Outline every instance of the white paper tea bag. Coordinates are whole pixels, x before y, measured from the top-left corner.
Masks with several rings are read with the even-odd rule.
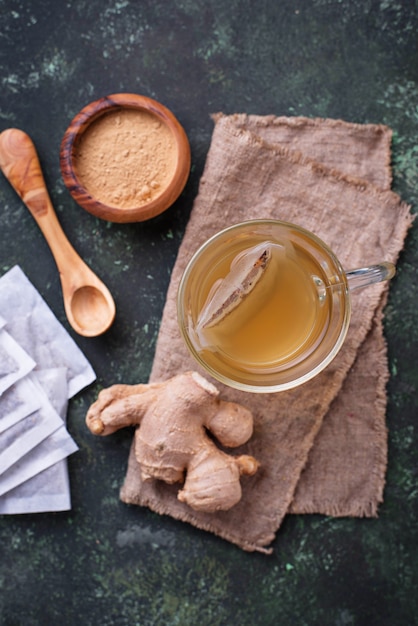
[[[54,502],[46,508],[40,495],[42,493],[58,492],[61,497],[63,489],[68,489],[68,479],[67,472],[62,473],[62,468],[53,472],[54,479],[60,477],[60,484],[50,483],[51,477],[47,470],[59,463],[78,450],[78,447],[63,424],[59,429],[24,456],[0,476],[0,504],[3,498],[10,501],[10,491],[25,484],[24,492],[27,499],[30,495],[32,502],[31,511],[37,510],[62,510],[57,507],[58,503]],[[67,496],[68,492],[63,493]]]
[[[25,275],[19,266],[15,266],[0,278],[0,315],[7,321],[7,331],[32,358],[36,363],[37,370],[59,367],[65,367],[67,371],[68,391],[68,398],[72,397],[83,388],[95,380],[95,374],[91,366],[75,342],[55,316],[42,297]]]
[[[71,499],[67,460],[64,458],[49,467],[0,497],[0,514],[11,514],[34,513],[53,511],[65,511],[71,509]],[[67,397],[68,393],[67,389],[66,372],[64,368],[58,368],[36,372],[38,379],[49,398],[53,403],[55,409],[65,424],[68,402]],[[52,448],[60,434],[60,429],[52,435],[53,441],[46,440],[38,448]],[[69,444],[65,441],[64,448]],[[48,451],[44,450],[47,456]],[[75,449],[70,451],[71,454]]]
[[[24,513],[66,510],[71,507],[68,473],[66,458],[78,449],[66,428],[65,421],[68,399],[95,380],[94,372],[84,355],[19,267],[15,266],[0,279],[0,327],[7,327],[7,332],[32,359],[36,364],[32,372],[18,381],[0,397],[0,421],[4,422],[0,430],[0,513]],[[37,386],[37,393],[28,390],[27,385]]]
[[[17,381],[22,378],[36,366],[35,361],[30,357],[4,328],[0,328],[0,396],[12,385]]]
[[[32,381],[27,376],[17,382],[4,392],[0,399],[0,437],[2,432],[40,408],[42,403],[34,388]]]
[[[0,497],[0,514],[6,514],[10,515],[66,511],[71,510],[71,500],[69,478],[66,460],[62,460],[19,485]]]
[[[44,471],[60,462],[78,449],[76,444],[66,429],[64,421],[52,405],[40,381],[44,384],[47,377],[50,384],[49,389],[54,388],[54,397],[60,397],[61,410],[65,413],[66,409],[66,372],[64,368],[40,372],[35,372],[30,375],[36,388],[36,392],[43,402],[41,408],[32,415],[38,422],[37,427],[28,427],[35,436],[32,441],[36,440],[40,436],[36,433],[45,423],[52,424],[55,428],[35,445],[28,444],[26,433],[17,438],[9,448],[0,455],[0,496],[8,492],[27,481],[33,484],[27,484],[24,490],[26,497],[31,494],[32,503],[31,510],[35,508],[44,509],[44,504],[40,497],[40,492],[44,493],[51,489],[55,491],[68,488],[68,477],[66,472],[54,471],[54,478],[60,478],[60,485],[50,483],[51,476]],[[9,463],[8,468],[1,474],[3,456]],[[26,454],[21,454],[24,445],[28,448]],[[11,459],[10,448],[14,454],[14,461],[10,463]],[[36,483],[32,483],[33,476],[37,478]],[[8,431],[0,437],[0,446],[2,436],[7,435]]]
[[[41,404],[40,408],[14,424],[0,434],[0,494],[5,492],[3,486],[5,478],[5,472],[20,459],[47,437],[63,425],[60,417],[53,408],[38,382],[33,378],[31,378],[33,393],[39,400]]]

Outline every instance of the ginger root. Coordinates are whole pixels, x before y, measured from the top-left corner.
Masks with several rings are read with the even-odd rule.
[[[138,425],[135,434],[135,456],[141,468],[141,477],[143,481],[159,479],[171,484],[184,483],[177,496],[179,500],[196,510],[210,512],[229,509],[241,499],[240,475],[254,475],[260,463],[250,455],[233,456],[221,451],[210,436],[210,432],[224,447],[237,447],[248,441],[253,431],[253,420],[251,412],[239,404],[221,400],[217,389],[197,372],[186,372],[161,383],[130,385],[115,385],[100,392],[97,400],[90,408],[86,417],[87,426],[94,435],[108,435],[125,426]]]

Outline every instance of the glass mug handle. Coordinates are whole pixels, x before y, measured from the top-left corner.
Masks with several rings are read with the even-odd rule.
[[[345,272],[347,278],[350,291],[376,283],[391,279],[395,274],[395,266],[389,262],[383,262],[381,263],[367,267],[350,270]]]

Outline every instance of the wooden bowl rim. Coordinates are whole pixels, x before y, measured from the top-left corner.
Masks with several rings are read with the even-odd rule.
[[[131,93],[118,93],[103,97],[90,103],[81,109],[75,116],[68,127],[63,137],[60,148],[60,164],[62,176],[65,184],[74,200],[87,211],[100,218],[115,222],[128,222],[143,221],[160,214],[172,205],[184,188],[190,172],[191,158],[189,141],[183,128],[172,112],[162,104],[149,97]],[[176,142],[177,148],[177,161],[176,168],[170,182],[161,194],[156,198],[137,207],[125,208],[105,204],[92,196],[81,183],[77,175],[77,167],[75,153],[77,145],[83,135],[93,122],[106,114],[123,109],[142,110],[153,114],[169,128]]]

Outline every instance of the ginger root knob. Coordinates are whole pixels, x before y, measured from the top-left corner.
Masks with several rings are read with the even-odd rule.
[[[253,476],[260,465],[255,458],[246,454],[235,457],[222,451],[209,436],[209,431],[223,447],[237,447],[247,442],[253,431],[253,418],[251,412],[240,404],[220,400],[218,389],[196,372],[186,372],[161,383],[134,385],[116,385],[102,391],[87,413],[86,422],[91,432],[97,435],[108,435],[122,427],[136,425],[134,450],[143,478],[147,480],[162,480],[169,483],[179,482],[184,484],[178,493],[178,500],[197,510],[208,512],[231,509],[242,498],[240,476]]]
[[[89,428],[92,433],[96,435],[100,435],[104,430],[104,426],[103,422],[99,419],[95,419],[91,420],[89,424]]]
[[[259,468],[260,464],[254,457],[247,455],[242,455],[238,457],[237,456],[236,460],[240,470],[240,474],[250,476],[254,475]]]

